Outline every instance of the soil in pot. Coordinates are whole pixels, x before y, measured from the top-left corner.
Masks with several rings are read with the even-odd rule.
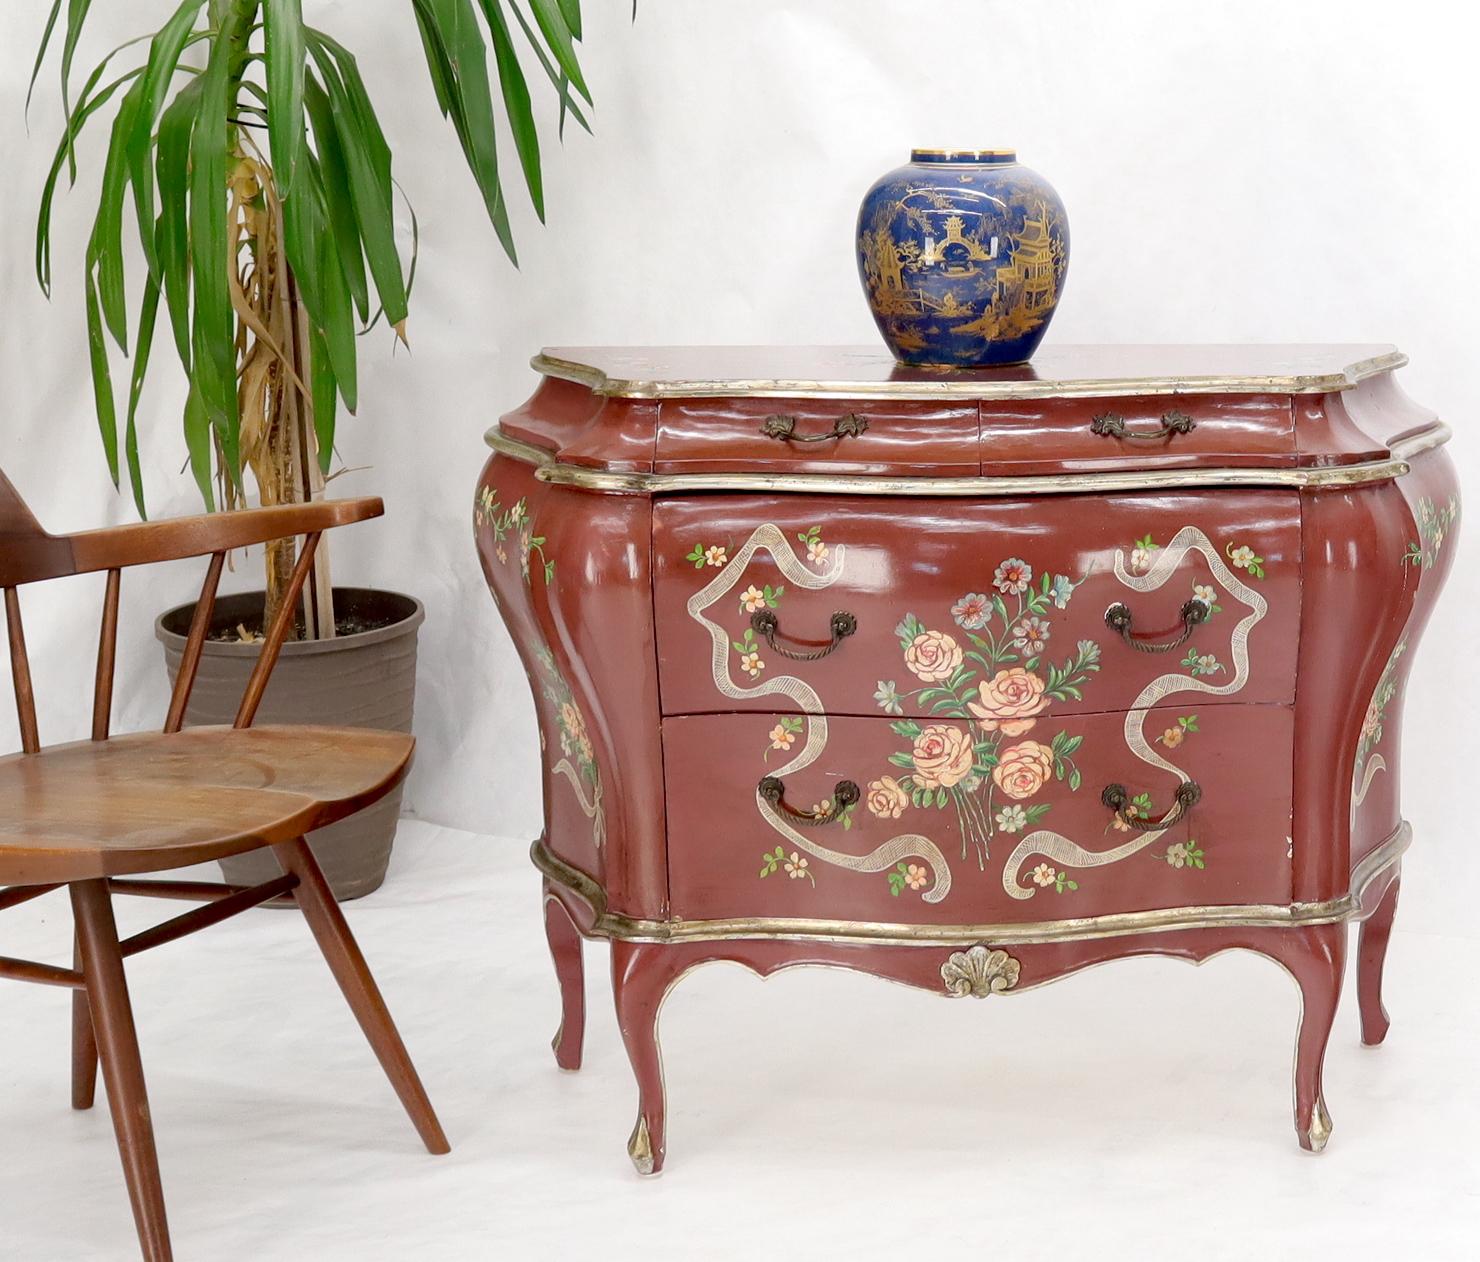
[[[418,630],[425,616],[421,603],[409,596],[371,589],[334,588],[337,636],[333,639],[286,643],[255,720],[256,724],[314,724],[410,731],[412,727]],[[243,637],[262,632],[263,593],[247,592],[218,598],[186,717],[187,725],[231,723],[261,645]],[[383,883],[393,844],[402,796],[400,787],[366,810],[307,836],[337,898],[344,900],[368,894]],[[156,634],[164,646],[168,674],[173,685],[194,610],[194,603],[171,610],[157,618]],[[282,873],[270,851],[256,851],[221,862],[227,881],[248,886],[273,879]]]

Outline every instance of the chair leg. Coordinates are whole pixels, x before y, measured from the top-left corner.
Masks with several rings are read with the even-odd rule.
[[[172,1254],[150,1112],[111,899],[105,881],[91,880],[69,886],[76,924],[77,942],[87,989],[87,1005],[101,1061],[104,1081],[145,1262],[171,1262]]]
[[[395,1027],[380,992],[317,863],[302,838],[272,847],[284,869],[299,879],[293,894],[340,988],[428,1151],[438,1155],[450,1152],[450,1147],[405,1047]]]
[[[79,990],[72,994],[72,1029],[71,1033],[72,1055],[72,1108],[84,1111],[93,1107],[95,1100],[98,1054],[88,999],[85,991]],[[80,946],[74,943],[74,968],[81,972],[82,964]]]

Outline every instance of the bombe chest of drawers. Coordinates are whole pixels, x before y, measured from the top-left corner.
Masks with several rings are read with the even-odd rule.
[[[1451,559],[1458,502],[1445,425],[1405,397],[1392,376],[1404,359],[1386,346],[1049,348],[1029,367],[963,372],[904,369],[870,349],[557,350],[538,357],[539,389],[487,435],[494,452],[477,484],[474,529],[487,578],[532,682],[542,738],[546,831],[533,848],[563,1000],[558,1063],[579,1066],[584,1012],[581,935],[611,939],[615,1004],[641,1096],[629,1152],[644,1173],[663,1167],[666,1113],[656,1025],[663,996],[696,963],[731,959],[764,974],[799,963],[844,966],[959,997],[1009,996],[1094,964],[1150,952],[1197,960],[1237,946],[1283,963],[1303,992],[1293,1096],[1299,1143],[1319,1151],[1330,1132],[1320,1072],[1341,988],[1350,922],[1360,922],[1358,996],[1364,1041],[1382,1040],[1381,968],[1410,834],[1399,807],[1399,723],[1408,668]]]

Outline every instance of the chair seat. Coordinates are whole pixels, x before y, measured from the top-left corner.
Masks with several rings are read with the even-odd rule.
[[[195,727],[174,734],[140,733],[50,747],[38,753],[0,758],[0,886],[65,882],[154,871],[209,861],[291,839],[351,814],[381,798],[405,777],[415,742],[409,734],[363,729],[308,726],[264,726],[241,730],[224,727]]]

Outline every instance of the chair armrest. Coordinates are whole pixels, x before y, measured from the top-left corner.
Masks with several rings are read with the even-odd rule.
[[[379,496],[353,499],[331,500],[206,514],[85,531],[62,537],[71,548],[76,573],[93,572],[215,553],[292,536],[316,532],[381,516],[385,508]]]

